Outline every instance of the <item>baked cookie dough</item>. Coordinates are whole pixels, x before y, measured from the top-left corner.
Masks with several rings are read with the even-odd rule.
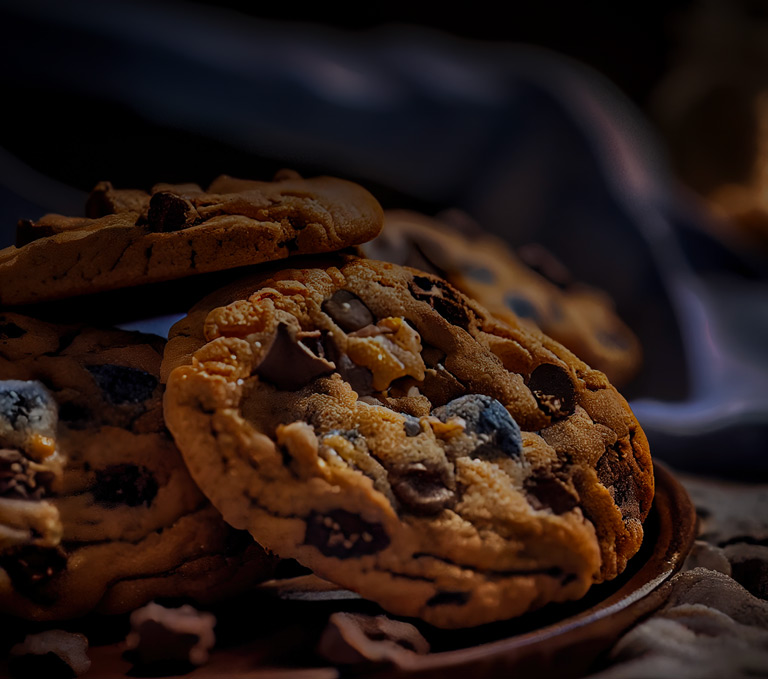
[[[596,582],[617,576],[641,544],[645,519],[653,496],[653,470],[646,439],[627,404],[601,372],[591,369],[558,343],[512,318],[507,326],[438,277],[388,263],[340,255],[323,268],[285,270],[218,291],[172,328],[164,360],[166,421],[194,479],[231,525],[248,531],[267,549],[298,560],[319,575],[375,601],[394,614],[418,617],[441,628],[466,627],[517,615],[551,602],[579,598]]]
[[[358,184],[330,177],[302,178],[291,172],[282,172],[271,182],[250,181],[221,176],[204,191],[194,184],[157,184],[150,193],[133,190],[116,190],[108,183],[99,184],[89,198],[86,218],[48,214],[36,222],[21,221],[19,225],[16,245],[0,251],[0,305],[20,305],[175,279],[192,275],[282,259],[291,255],[328,252],[359,244],[376,236],[382,225],[382,210],[375,198]]]
[[[641,346],[635,334],[617,315],[612,300],[604,292],[575,282],[566,268],[541,246],[527,245],[515,251],[500,239],[482,231],[474,223],[463,229],[456,228],[446,220],[433,218],[408,210],[386,210],[382,233],[375,239],[361,246],[362,253],[371,258],[413,267],[442,276],[460,291],[475,299],[501,320],[525,323],[538,328],[568,348],[591,366],[605,373],[614,386],[625,385],[639,370],[642,360]]]
[[[43,512],[59,527],[49,537],[39,528],[17,535],[16,544],[0,552],[0,612],[37,620],[71,619],[92,611],[111,614],[129,611],[157,597],[189,597],[206,602],[232,594],[271,576],[276,562],[244,532],[230,528],[197,488],[164,425],[159,370],[164,341],[160,337],[111,329],[98,329],[77,325],[55,325],[13,313],[0,313],[0,379],[0,430],[5,420],[27,421],[29,431],[0,453],[0,527]],[[45,444],[61,459],[57,475],[41,477],[35,451]],[[8,394],[22,394],[26,405],[17,398],[11,406]],[[2,448],[9,446],[8,437],[1,431]],[[34,410],[32,402],[43,404]]]

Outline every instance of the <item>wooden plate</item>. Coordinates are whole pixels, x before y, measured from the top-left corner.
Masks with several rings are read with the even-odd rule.
[[[696,511],[684,488],[664,466],[656,462],[656,493],[654,503],[645,525],[646,536],[642,548],[619,578],[593,587],[584,599],[566,604],[554,604],[520,618],[463,630],[441,630],[411,619],[429,642],[433,651],[426,655],[398,654],[389,664],[345,667],[344,674],[360,672],[368,676],[408,678],[451,677],[548,676],[556,672],[559,679],[583,675],[628,627],[657,609],[665,598],[658,588],[680,568],[696,536]],[[249,594],[215,608],[218,644],[208,664],[181,674],[167,673],[164,677],[255,679],[274,677],[295,677],[299,679],[321,679],[339,677],[339,670],[312,652],[329,615],[340,610],[376,614],[384,612],[375,605],[347,591],[332,588],[303,590],[282,585],[261,587]],[[128,625],[127,615],[111,619],[89,618],[65,626],[89,636],[92,667],[85,676],[106,679],[157,675],[136,668],[123,656]]]

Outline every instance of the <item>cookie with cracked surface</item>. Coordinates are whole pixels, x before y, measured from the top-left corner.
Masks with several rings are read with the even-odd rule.
[[[641,344],[630,328],[617,316],[611,297],[601,291],[575,282],[567,269],[542,247],[532,244],[514,250],[504,242],[473,224],[459,228],[446,219],[433,218],[409,210],[386,210],[383,232],[375,239],[361,246],[361,251],[369,257],[415,267],[441,276],[461,291],[477,300],[497,317],[505,321],[513,317],[538,328],[567,347],[591,366],[604,372],[615,386],[626,384],[639,370],[642,360]]]
[[[0,314],[0,379],[0,410],[6,411],[4,394],[22,391],[15,385],[28,385],[28,403],[38,392],[47,394],[53,405],[36,418],[34,432],[17,424],[15,430],[25,436],[9,442],[31,456],[26,439],[39,448],[41,436],[62,458],[55,484],[46,482],[32,460],[19,459],[20,451],[0,450],[0,506],[11,519],[46,510],[60,526],[56,540],[41,544],[36,530],[1,555],[0,562],[0,611],[30,619],[51,620],[76,617],[93,610],[105,613],[126,612],[156,597],[186,596],[207,601],[230,594],[272,575],[275,562],[244,532],[230,528],[197,488],[164,425],[159,370],[164,340],[155,336],[118,330],[53,324],[8,312]],[[27,406],[16,421],[33,422],[33,409]],[[0,439],[7,444],[0,415]]]
[[[334,251],[372,239],[381,229],[382,211],[376,199],[358,184],[331,177],[302,178],[293,172],[282,172],[271,183],[220,176],[204,191],[197,185],[158,184],[149,193],[133,190],[116,190],[107,182],[99,184],[90,195],[86,218],[46,215],[36,222],[23,221],[18,225],[16,245],[0,251],[0,305],[20,305],[110,290],[282,259],[291,255]]]
[[[543,604],[581,597],[593,583],[618,575],[640,545],[653,491],[653,472],[646,439],[623,398],[599,371],[592,370],[558,343],[520,323],[505,325],[438,277],[396,265],[353,257],[341,257],[325,268],[293,269],[244,281],[203,301],[171,330],[164,370],[169,375],[164,400],[166,421],[197,483],[231,524],[250,531],[257,541],[281,556],[295,558],[320,576],[367,596],[395,614],[419,617],[440,627],[471,626],[524,613]]]

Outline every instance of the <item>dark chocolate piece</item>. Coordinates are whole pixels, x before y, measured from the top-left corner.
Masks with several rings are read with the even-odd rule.
[[[149,507],[156,496],[159,488],[157,481],[151,471],[143,466],[123,463],[96,470],[95,474],[96,480],[91,492],[96,502],[102,505],[111,506],[119,504],[134,507],[143,504]]]
[[[568,371],[557,365],[545,363],[534,369],[528,381],[528,386],[542,411],[553,419],[562,419],[569,416],[575,411],[576,403],[576,390]]]
[[[421,426],[418,418],[407,414],[404,424],[404,429],[407,437],[411,437],[419,435],[421,432]]]
[[[272,383],[282,390],[296,390],[304,386],[317,377],[333,372],[336,368],[335,364],[317,355],[301,341],[299,336],[293,337],[289,327],[283,323],[279,323],[271,344],[261,362],[255,369],[256,374],[262,379]]]
[[[373,314],[358,296],[348,290],[338,290],[329,298],[322,303],[322,310],[340,327],[346,332],[356,331],[375,322]]]
[[[390,539],[382,525],[367,522],[358,515],[341,509],[337,509],[325,514],[313,512],[308,516],[304,543],[318,548],[323,555],[342,559],[359,557],[368,554],[373,554],[383,550],[389,545]]]
[[[427,302],[442,316],[451,323],[466,330],[470,325],[472,318],[467,308],[463,305],[456,292],[445,282],[436,278],[430,278],[416,275],[409,284],[409,289],[415,300]]]
[[[168,232],[180,230],[199,223],[203,221],[193,203],[185,197],[169,191],[161,191],[154,194],[150,200],[147,216],[147,226],[151,231],[160,232]]]
[[[432,411],[432,415],[445,422],[454,417],[461,417],[466,421],[466,433],[479,435],[479,443],[473,452],[473,456],[491,458],[500,455],[516,457],[522,453],[522,434],[519,426],[506,409],[500,402],[487,395],[470,394],[456,399]]]
[[[158,380],[155,376],[141,370],[125,366],[108,364],[100,365],[86,365],[85,367],[91,374],[108,401],[114,405],[136,404],[150,399],[158,385]]]
[[[16,339],[22,337],[27,331],[11,321],[4,322],[0,321],[0,339]]]
[[[449,480],[448,471],[437,468],[426,462],[413,462],[401,468],[389,470],[389,479],[392,490],[399,501],[409,510],[413,513],[421,515],[430,515],[437,514],[445,508],[453,506],[456,501],[455,491],[449,487]]]

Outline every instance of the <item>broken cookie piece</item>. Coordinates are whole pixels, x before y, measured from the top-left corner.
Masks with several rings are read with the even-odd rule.
[[[64,679],[78,677],[90,670],[91,662],[87,655],[88,640],[84,635],[55,629],[35,634],[27,635],[22,643],[14,645],[9,651],[8,666],[12,676],[20,678],[32,677],[50,679]]]
[[[131,630],[126,639],[126,648],[139,665],[147,665],[162,664],[175,662],[184,665],[200,666],[208,661],[210,651],[215,645],[214,628],[217,620],[212,613],[200,612],[190,605],[184,605],[178,608],[167,608],[153,602],[135,611],[130,616]]]

